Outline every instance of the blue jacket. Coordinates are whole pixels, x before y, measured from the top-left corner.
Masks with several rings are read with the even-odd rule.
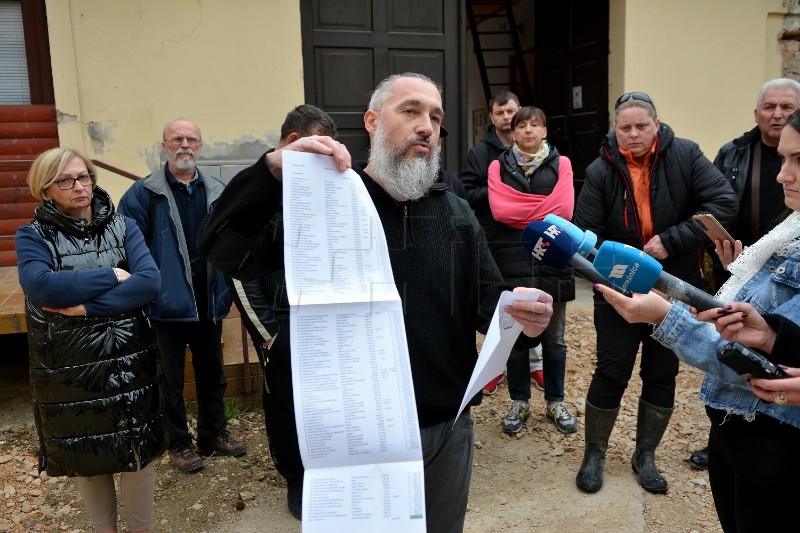
[[[716,356],[716,350],[727,342],[722,339],[711,324],[695,320],[686,305],[676,303],[651,336],[675,352],[681,360],[706,372],[699,396],[702,401],[710,407],[742,416],[751,422],[759,412],[800,429],[800,407],[779,405],[764,401],[752,393],[750,385],[731,369],[719,362]],[[788,258],[781,258],[773,255],[761,270],[743,286],[736,299],[750,303],[762,314],[770,313],[779,314],[795,322],[800,322],[800,252]]]
[[[193,322],[199,320],[192,282],[189,254],[177,206],[171,189],[167,181],[164,165],[160,170],[137,182],[124,194],[119,203],[119,212],[135,220],[148,241],[151,253],[161,272],[161,287],[158,296],[149,306],[150,316],[156,321]],[[215,322],[224,318],[230,310],[231,298],[222,274],[209,264],[207,270],[207,285],[208,301],[207,318]],[[218,198],[225,186],[222,180],[197,172],[205,188],[208,213],[213,203]],[[156,194],[159,198],[155,207],[153,224],[158,231],[150,227],[150,203]]]

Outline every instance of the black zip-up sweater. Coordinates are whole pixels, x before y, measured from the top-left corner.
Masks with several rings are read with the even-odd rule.
[[[419,423],[424,427],[450,420],[455,416],[477,359],[474,332],[486,332],[501,292],[513,288],[505,283],[489,251],[483,232],[465,204],[463,211],[470,216],[455,216],[442,186],[434,185],[429,195],[418,200],[400,203],[393,199],[363,171],[355,168],[364,182],[377,210],[386,236],[394,279],[402,301]],[[200,231],[199,252],[225,274],[246,281],[262,276],[282,275],[282,232],[268,229],[278,227],[274,220],[281,203],[281,185],[270,172],[263,156],[254,165],[240,172],[227,186]],[[520,343],[534,347],[538,340],[524,338]],[[481,401],[479,393],[470,404],[475,405]]]

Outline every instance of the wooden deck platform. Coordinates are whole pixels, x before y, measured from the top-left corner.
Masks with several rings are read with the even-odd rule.
[[[249,338],[241,325],[241,320],[237,309],[233,306],[230,313],[223,323],[223,358],[228,385],[225,397],[236,397],[251,394],[260,394],[263,386],[263,379],[261,369]],[[19,284],[17,267],[0,267],[0,334],[27,333],[25,318],[25,301],[24,294]],[[191,400],[195,399],[193,368],[191,364],[191,354],[187,346],[186,382],[185,397]]]
[[[23,333],[27,333],[24,305],[25,307],[24,295],[18,281],[17,267],[0,267],[0,334]]]

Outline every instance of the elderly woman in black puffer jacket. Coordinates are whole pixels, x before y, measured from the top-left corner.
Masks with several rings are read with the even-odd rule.
[[[120,487],[125,503],[127,527],[132,531],[147,531],[152,520],[156,461],[163,452],[165,441],[156,345],[144,307],[158,292],[161,277],[135,222],[115,213],[109,195],[96,185],[93,164],[76,151],[56,147],[40,155],[34,162],[27,178],[32,195],[39,200],[32,223],[18,229],[15,240],[20,283],[26,296],[26,314],[30,360],[30,374],[35,420],[40,442],[39,467],[51,476],[74,476],[94,527],[100,532],[115,532],[117,520],[114,473],[121,472]]]

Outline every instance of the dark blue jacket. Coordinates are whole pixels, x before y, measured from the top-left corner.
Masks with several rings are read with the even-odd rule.
[[[161,288],[158,296],[150,306],[149,311],[152,318],[159,321],[192,322],[199,320],[192,278],[188,249],[176,202],[166,177],[165,166],[155,173],[135,183],[123,196],[119,204],[119,212],[135,220],[148,241],[151,253],[161,272]],[[209,264],[207,268],[207,281],[208,307],[206,314],[208,319],[215,322],[224,318],[230,310],[231,298],[222,274]],[[199,179],[205,188],[208,213],[212,204],[218,198],[225,186],[221,180],[198,172]],[[153,222],[154,228],[150,227],[150,203],[153,199],[157,202]]]

